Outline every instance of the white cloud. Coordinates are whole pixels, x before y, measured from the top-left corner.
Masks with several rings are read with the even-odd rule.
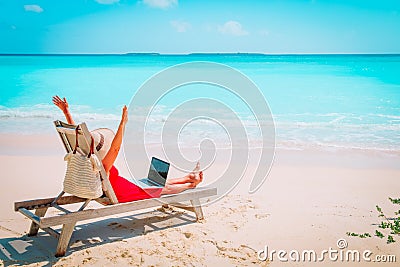
[[[143,3],[149,6],[154,8],[158,8],[165,9],[171,7],[175,5],[178,5],[178,0],[143,0]]]
[[[178,32],[185,32],[191,28],[191,25],[187,22],[183,21],[179,21],[175,20],[174,21],[170,21],[171,26]]]
[[[102,4],[112,4],[117,3],[120,1],[118,0],[95,0],[97,3]]]
[[[25,12],[26,11],[27,11],[39,13],[43,12],[43,9],[38,5],[24,5]]]
[[[247,33],[249,32],[245,31],[240,23],[236,21],[228,21],[223,25],[218,27],[219,32],[222,32],[220,33],[236,36],[241,36],[249,34]]]

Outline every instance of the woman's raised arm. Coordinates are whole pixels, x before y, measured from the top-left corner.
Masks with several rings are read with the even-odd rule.
[[[127,108],[125,105],[122,110],[122,115],[120,123],[118,129],[114,138],[111,144],[111,147],[102,161],[106,173],[110,173],[109,172],[115,161],[119,153],[123,138],[123,135],[125,130],[125,126],[128,120],[128,113]]]
[[[69,106],[67,101],[65,97],[62,99],[57,95],[55,96],[53,96],[52,100],[53,102],[64,114],[68,124],[70,124],[74,125],[75,123],[69,111]]]

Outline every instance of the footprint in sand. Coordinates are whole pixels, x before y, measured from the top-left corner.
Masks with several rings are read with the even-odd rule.
[[[82,260],[82,265],[89,264],[89,263],[92,264],[96,262],[96,261],[93,257],[89,257]]]
[[[124,229],[128,229],[127,227],[121,224],[116,222],[111,222],[113,223],[108,224],[108,226],[113,226],[113,229],[117,229],[121,228]]]
[[[187,238],[190,238],[194,235],[192,233],[188,232],[184,232],[184,236]]]
[[[98,243],[102,242],[102,239],[98,237],[95,237],[88,240],[93,243]]]
[[[269,214],[255,214],[255,218],[259,219],[263,219],[269,217]]]
[[[247,245],[242,244],[238,247],[233,247],[225,246],[221,245],[216,242],[214,242],[214,244],[222,256],[228,258],[236,263],[244,264],[252,264],[256,263],[255,256],[256,258],[256,251],[252,248]],[[222,241],[227,245],[229,245],[227,241]]]

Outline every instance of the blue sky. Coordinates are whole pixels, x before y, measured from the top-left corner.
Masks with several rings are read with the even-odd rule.
[[[227,1],[215,0],[76,0],[0,0],[0,53],[117,53],[140,52],[179,53],[208,52],[247,52],[270,53],[400,53],[400,1],[396,0],[338,0],[266,0],[262,1],[248,0]]]

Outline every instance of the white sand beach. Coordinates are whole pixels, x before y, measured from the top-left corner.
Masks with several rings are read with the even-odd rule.
[[[236,188],[220,201],[204,208],[205,221],[197,224],[192,214],[178,209],[162,210],[153,209],[108,217],[93,221],[85,221],[78,224],[72,237],[70,248],[64,258],[54,258],[56,239],[41,231],[37,237],[26,237],[30,221],[19,213],[13,211],[13,203],[17,201],[56,196],[61,189],[65,167],[63,148],[56,134],[47,136],[31,135],[2,135],[0,137],[0,158],[2,173],[0,216],[0,266],[221,266],[364,266],[365,262],[349,262],[331,261],[327,258],[322,262],[282,262],[275,258],[271,261],[259,261],[256,253],[267,245],[269,250],[314,250],[318,253],[329,248],[337,249],[337,240],[343,238],[347,241],[347,249],[363,251],[369,249],[374,255],[396,255],[397,263],[387,263],[383,266],[397,266],[400,259],[400,238],[393,244],[386,244],[386,240],[374,237],[363,239],[347,236],[345,232],[374,233],[380,220],[374,206],[379,205],[389,214],[393,214],[393,208],[387,197],[399,197],[400,155],[387,153],[343,150],[277,150],[274,164],[266,181],[255,194],[248,194],[248,188],[255,162],[250,158],[249,171]],[[223,166],[216,164],[205,172],[205,185]],[[378,263],[369,262],[366,266],[382,266]],[[119,158],[118,164],[124,164]]]

